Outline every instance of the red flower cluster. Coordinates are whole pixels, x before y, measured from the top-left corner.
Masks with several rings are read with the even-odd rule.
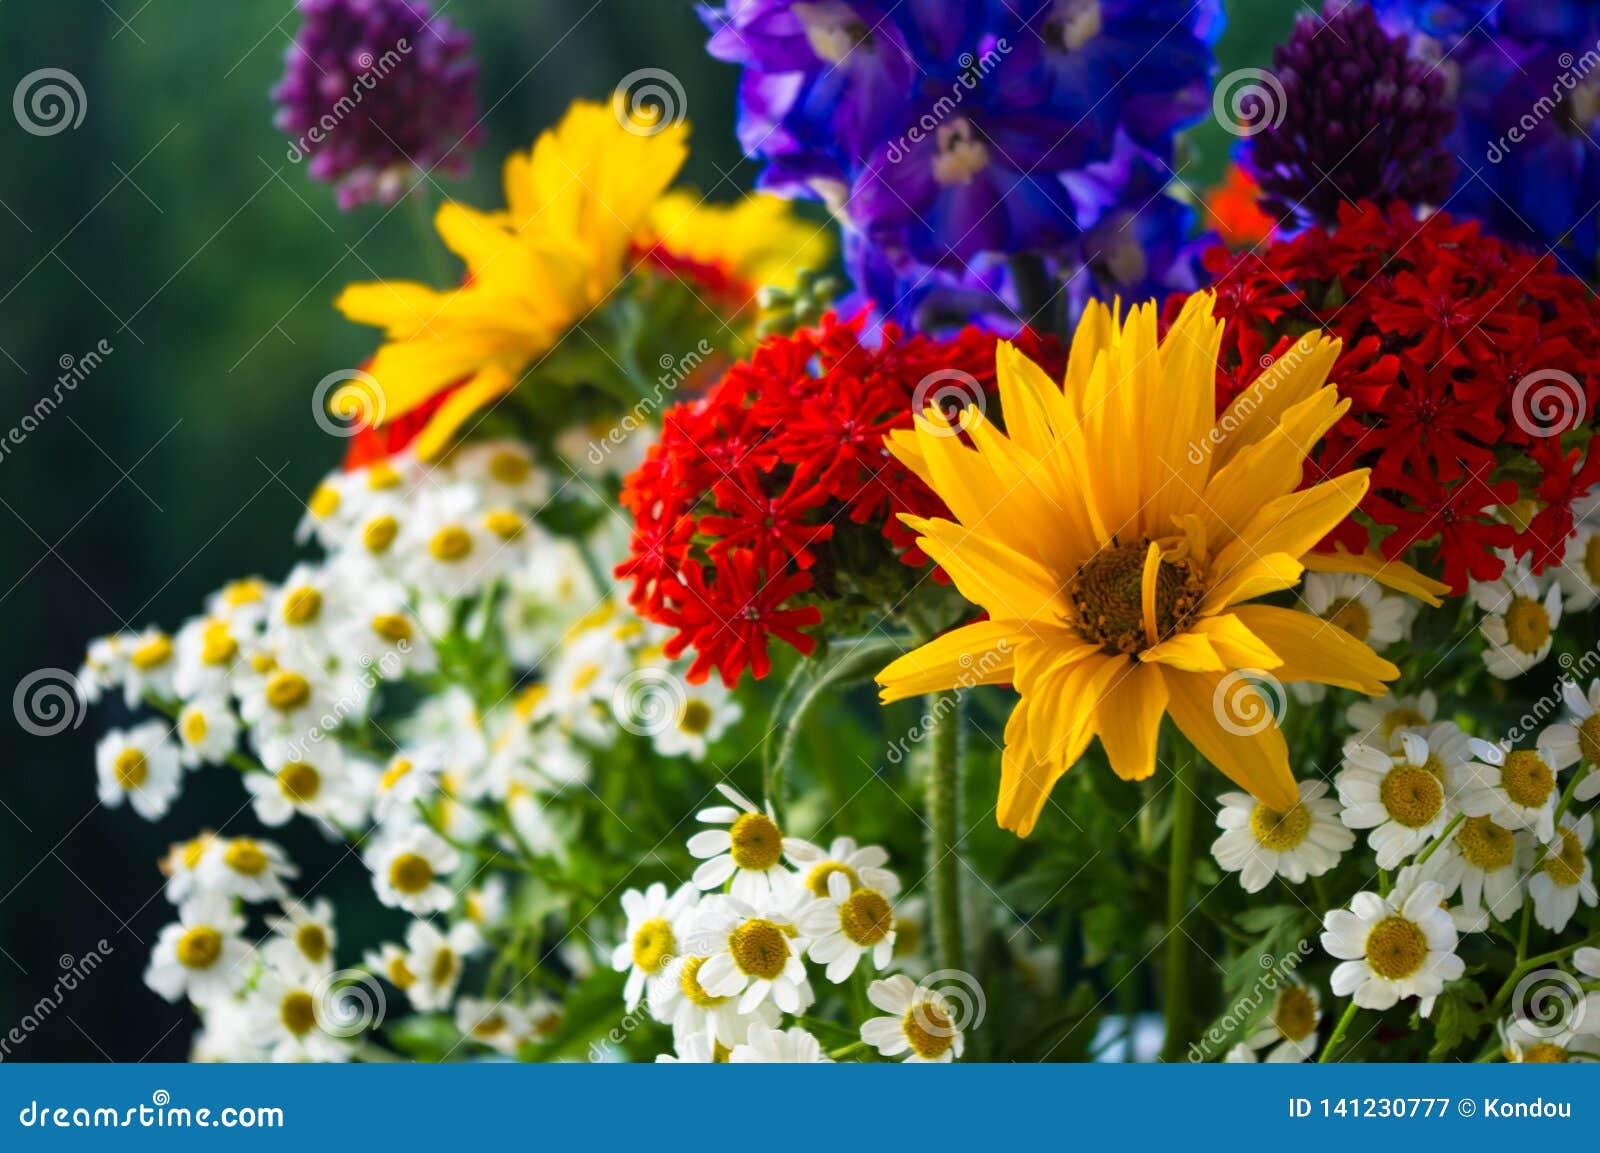
[[[636,517],[629,556],[615,574],[633,581],[632,602],[645,617],[678,629],[666,649],[672,658],[692,647],[697,653],[687,679],[699,683],[716,667],[731,688],[747,666],[758,679],[770,671],[769,636],[810,654],[816,640],[802,630],[822,622],[818,600],[831,599],[846,582],[860,588],[881,570],[928,563],[895,514],[945,515],[941,500],[884,450],[884,434],[913,425],[915,409],[926,403],[979,402],[993,389],[996,336],[970,328],[947,340],[907,334],[887,323],[876,343],[863,340],[863,317],[844,322],[829,313],[817,328],[769,338],[702,396],[667,411],[660,440],[624,485],[621,501]],[[1061,348],[1024,333],[1017,341],[1035,359],[1062,371]]]
[[[1460,593],[1470,579],[1493,580],[1504,568],[1497,548],[1532,557],[1536,571],[1558,562],[1573,527],[1572,503],[1600,478],[1600,455],[1581,447],[1600,392],[1600,309],[1586,285],[1559,270],[1552,257],[1539,258],[1479,233],[1477,222],[1457,222],[1441,212],[1419,222],[1403,204],[1384,210],[1367,204],[1342,207],[1337,230],[1316,228],[1253,253],[1213,249],[1207,256],[1222,318],[1228,322],[1218,380],[1218,406],[1226,404],[1305,331],[1321,327],[1345,342],[1330,378],[1353,405],[1320,447],[1308,469],[1308,482],[1359,467],[1372,468],[1372,486],[1360,509],[1325,541],[1361,552],[1375,536],[1384,554],[1395,559],[1413,545],[1435,545],[1442,578]],[[1511,523],[1502,512],[1526,500],[1541,506],[1526,522]],[[1169,318],[1181,304],[1181,298],[1168,301]]]

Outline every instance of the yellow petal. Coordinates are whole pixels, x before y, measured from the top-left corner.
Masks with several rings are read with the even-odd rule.
[[[1273,670],[1273,677],[1286,683],[1309,681],[1353,689],[1371,695],[1384,695],[1388,690],[1384,682],[1397,679],[1400,670],[1344,630],[1311,614],[1285,608],[1263,605],[1242,605],[1235,614],[1282,658],[1282,664]]]
[[[1236,397],[1227,410],[1218,418],[1215,428],[1214,470],[1226,464],[1239,452],[1262,438],[1281,423],[1285,414],[1324,385],[1342,347],[1342,342],[1318,332],[1305,334]]]
[[[1158,644],[1142,650],[1138,655],[1141,662],[1167,665],[1180,670],[1195,672],[1221,672],[1229,667],[1216,650],[1207,636],[1197,631],[1186,631],[1177,633]]]
[[[348,285],[335,301],[335,307],[353,322],[383,328],[391,339],[407,339],[421,332],[439,312],[449,294],[418,283],[406,281],[382,281]]]
[[[1352,573],[1371,577],[1381,585],[1437,607],[1443,603],[1441,597],[1450,591],[1450,586],[1428,577],[1404,562],[1385,559],[1375,551],[1354,555],[1340,546],[1333,552],[1309,552],[1302,559],[1308,571],[1327,573]]]
[[[1144,780],[1153,774],[1156,761],[1156,749],[1161,720],[1167,708],[1168,693],[1161,670],[1157,666],[1132,663],[1125,672],[1109,683],[1097,702],[1096,730],[1114,771],[1123,780]]]
[[[461,426],[482,409],[510,391],[516,383],[516,375],[498,366],[488,366],[448,396],[431,417],[415,442],[416,453],[424,460],[433,460],[449,447]]]
[[[1023,697],[1006,728],[997,816],[999,825],[1025,836],[1031,832],[1054,784],[1081,756],[1094,734],[1094,702],[1106,682],[1128,664],[1125,658],[1090,657],[1074,665],[1060,680],[1061,693],[1043,702]],[[1049,729],[1041,730],[1036,724],[1041,718],[1049,721]]]
[[[1368,489],[1368,470],[1361,469],[1269,501],[1247,522],[1234,541],[1218,551],[1214,568],[1215,579],[1225,579],[1235,566],[1247,564],[1270,554],[1284,553],[1297,558],[1305,554],[1346,518],[1359,503]]]
[[[1283,662],[1273,649],[1250,629],[1237,615],[1226,613],[1199,619],[1193,626],[1193,631],[1205,637],[1228,668],[1246,668],[1275,669]]]
[[[1239,564],[1222,579],[1213,584],[1202,603],[1201,612],[1216,613],[1229,606],[1293,587],[1302,579],[1304,567],[1298,559],[1286,553],[1274,553]]]
[[[938,690],[982,684],[1007,684],[1012,680],[1015,636],[1021,629],[1019,623],[989,620],[958,627],[898,658],[876,675],[876,681],[881,687],[880,699],[886,703]]]
[[[1233,782],[1270,807],[1285,810],[1298,803],[1298,791],[1289,765],[1286,742],[1270,712],[1245,716],[1248,724],[1239,723],[1229,706],[1229,692],[1247,691],[1237,674],[1177,673],[1165,674],[1169,694],[1168,711],[1195,749]]]
[[[925,519],[902,514],[901,520],[918,534],[918,545],[945,570],[964,597],[987,610],[992,618],[1028,621],[1040,616],[1060,616],[1066,607],[1058,598],[1055,578],[1043,567],[988,535],[941,519]]]

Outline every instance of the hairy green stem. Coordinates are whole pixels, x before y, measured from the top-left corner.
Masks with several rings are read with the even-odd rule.
[[[1330,1063],[1337,1048],[1343,1043],[1351,1025],[1360,1007],[1352,999],[1347,1005],[1343,1013],[1336,1024],[1332,1034],[1318,1059],[1319,1063]]]
[[[959,839],[959,803],[961,788],[961,709],[958,695],[951,691],[930,694],[925,698],[932,751],[932,764],[927,787],[928,867],[932,891],[932,912],[937,962],[942,968],[966,971],[961,914]]]

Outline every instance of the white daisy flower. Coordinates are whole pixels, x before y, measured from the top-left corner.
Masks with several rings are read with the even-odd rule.
[[[1560,792],[1556,769],[1535,750],[1508,750],[1504,745],[1472,738],[1470,744],[1474,758],[1459,777],[1455,800],[1460,810],[1470,816],[1488,816],[1504,829],[1528,829],[1540,842],[1549,842],[1554,836],[1554,815]]]
[[[341,703],[325,672],[317,665],[261,656],[246,670],[241,668],[234,679],[241,717],[256,731],[258,738],[272,736],[302,736],[317,731],[324,716],[336,717],[348,712],[349,702]]]
[[[241,899],[250,903],[284,899],[288,893],[283,881],[298,876],[298,871],[280,845],[247,837],[237,837],[221,841],[216,852],[206,853],[200,866],[199,884],[202,889]]]
[[[770,888],[773,878],[787,875],[783,865],[785,853],[805,844],[800,839],[784,837],[769,807],[765,812],[757,809],[753,802],[731,786],[719,783],[716,787],[733,806],[712,806],[696,815],[702,823],[729,827],[704,830],[691,836],[687,843],[689,853],[702,861],[693,874],[693,883],[704,890],[716,889],[732,878],[731,894],[747,903],[758,899]]]
[[[624,991],[625,1006],[630,1013],[638,1006],[649,983],[657,980],[680,949],[679,940],[686,930],[687,918],[693,914],[699,893],[692,885],[681,886],[669,896],[664,883],[655,882],[642,892],[631,888],[622,895],[621,904],[627,920],[624,941],[614,949],[611,960],[614,970],[628,973]]]
[[[327,898],[317,898],[309,902],[287,901],[282,904],[283,915],[267,918],[273,935],[263,947],[263,952],[270,964],[293,971],[297,966],[325,973],[333,971],[337,936],[334,925],[334,908]]]
[[[246,774],[242,782],[251,796],[256,817],[270,827],[283,826],[297,813],[348,830],[364,823],[368,804],[370,767],[346,760],[334,740],[287,740],[275,737],[261,744],[261,762],[268,772]]]
[[[735,1046],[728,1058],[729,1063],[828,1063],[832,1060],[823,1052],[817,1039],[803,1028],[798,1026],[785,1030],[770,1028],[759,1022],[753,1022],[750,1027],[745,1044]]]
[[[402,908],[415,916],[448,910],[454,902],[454,893],[443,881],[460,863],[459,853],[436,834],[424,826],[418,824],[379,839],[365,854],[365,861],[372,874],[374,888],[383,906]]]
[[[1551,650],[1554,630],[1560,623],[1562,612],[1561,587],[1552,580],[1545,588],[1545,579],[1533,576],[1526,560],[1514,563],[1508,560],[1504,574],[1493,582],[1472,582],[1471,598],[1488,615],[1479,623],[1479,630],[1489,643],[1482,657],[1490,674],[1501,679],[1514,678],[1543,661]]]
[[[385,824],[410,824],[420,819],[416,809],[417,802],[432,798],[438,791],[441,765],[431,748],[398,751],[383,767],[376,784],[374,814],[376,821]]]
[[[464,956],[473,945],[457,925],[444,934],[429,921],[415,920],[407,926],[404,949],[391,943],[384,944],[376,954],[368,953],[367,965],[405,992],[413,1007],[421,1012],[443,1011],[450,1006],[464,966]]]
[[[260,1063],[269,1057],[257,1040],[258,1027],[252,1009],[242,998],[223,998],[199,1010],[200,1025],[191,1042],[189,1061],[195,1063]]]
[[[1524,845],[1524,868],[1531,871],[1528,887],[1534,908],[1534,918],[1540,926],[1553,932],[1562,932],[1576,912],[1579,902],[1593,908],[1598,902],[1592,864],[1588,856],[1594,833],[1594,815],[1587,813],[1578,818],[1569,813],[1564,815],[1558,830],[1559,839],[1547,846]]]
[[[1553,1027],[1521,1019],[1500,1022],[1498,1026],[1505,1060],[1512,1063],[1591,1063],[1600,1059],[1600,1037],[1590,1036],[1569,1027]]]
[[[1321,1015],[1320,997],[1316,989],[1292,978],[1278,990],[1270,1013],[1244,1043],[1253,1053],[1266,1052],[1266,1063],[1295,1063],[1309,1060],[1316,1053]]]
[[[203,878],[211,875],[211,870],[204,869],[208,856],[221,851],[221,840],[213,833],[205,831],[188,841],[172,844],[160,863],[160,869],[166,877],[165,895],[172,904],[179,905],[203,888]]]
[[[1562,681],[1562,694],[1571,716],[1571,721],[1550,726],[1539,737],[1538,746],[1546,761],[1558,771],[1574,763],[1587,767],[1579,770],[1585,774],[1574,790],[1573,799],[1579,802],[1587,802],[1600,795],[1600,678],[1590,683],[1587,693],[1570,680]]]
[[[1403,999],[1418,997],[1422,1016],[1427,1016],[1446,983],[1463,975],[1465,965],[1455,951],[1459,935],[1449,914],[1441,905],[1444,892],[1434,881],[1417,884],[1398,905],[1370,891],[1356,894],[1349,909],[1335,909],[1326,914],[1321,941],[1325,951],[1342,962],[1333,971],[1330,985],[1335,996],[1352,996],[1357,1006],[1384,1011]]]
[[[895,944],[894,915],[891,901],[898,893],[898,880],[886,892],[864,886],[854,887],[844,872],[833,872],[828,877],[828,894],[814,903],[804,916],[800,929],[804,936],[812,938],[808,951],[811,960],[824,966],[827,979],[836,984],[847,980],[863,957],[868,957],[873,968],[882,971],[892,959]]]
[[[689,1033],[682,1036],[675,1036],[673,1054],[657,1054],[655,1063],[727,1063],[731,1050],[702,1033]]]
[[[179,922],[167,925],[160,932],[144,977],[147,985],[171,1003],[186,996],[200,1006],[225,998],[242,987],[249,975],[250,948],[241,935],[246,923],[236,911],[231,901],[219,894],[203,892],[178,906]]]
[[[454,477],[473,485],[482,493],[486,504],[506,504],[522,507],[538,507],[545,503],[549,495],[549,478],[538,466],[528,445],[513,440],[502,439],[468,442],[452,450],[445,463]]]
[[[488,576],[494,555],[502,542],[484,529],[480,496],[469,486],[453,485],[421,493],[397,558],[405,581],[427,593],[450,599],[468,597],[480,590]]]
[[[522,1009],[504,1000],[494,1001],[475,998],[461,997],[456,1004],[455,1017],[456,1028],[466,1038],[491,1048],[507,1056],[513,1056],[533,1031],[531,1023]]]
[[[800,887],[779,885],[752,903],[733,896],[710,896],[701,903],[685,946],[688,955],[708,958],[697,970],[697,981],[710,996],[738,998],[738,1010],[745,1015],[769,999],[784,1013],[801,1014],[814,1000],[802,956],[805,945],[799,926],[814,899]]]
[[[1274,810],[1244,793],[1232,792],[1222,794],[1216,822],[1224,831],[1210,846],[1213,857],[1224,871],[1239,873],[1241,886],[1249,893],[1261,892],[1276,875],[1298,885],[1309,877],[1321,876],[1336,866],[1341,855],[1353,846],[1356,836],[1341,822],[1339,802],[1326,796],[1328,784],[1315,780],[1298,781],[1299,803],[1286,811]]]
[[[1252,1048],[1245,1042],[1239,1042],[1230,1048],[1224,1056],[1223,1063],[1260,1063],[1260,1059]]]
[[[1387,590],[1371,577],[1355,574],[1307,573],[1301,593],[1305,607],[1312,613],[1380,652],[1387,647],[1404,639],[1416,614],[1416,602]]]
[[[352,1046],[348,1040],[338,1035],[339,1023],[323,987],[321,975],[311,970],[283,969],[268,965],[248,1001],[253,1011],[258,1038],[273,1062],[342,1062],[350,1058]]]
[[[1420,694],[1412,696],[1389,696],[1359,700],[1349,707],[1346,714],[1347,722],[1354,731],[1356,741],[1380,748],[1399,750],[1401,733],[1407,730],[1422,729],[1433,723],[1437,712],[1437,699],[1431,691],[1425,690]]]
[[[208,597],[206,604],[206,615],[211,618],[230,621],[238,630],[250,631],[264,623],[273,591],[269,583],[258,578],[251,577],[233,580]]]
[[[1579,523],[1566,544],[1561,565],[1554,570],[1555,579],[1562,591],[1564,610],[1580,612],[1592,608],[1600,599],[1600,527]]]
[[[1369,829],[1368,839],[1380,868],[1394,868],[1440,834],[1450,819],[1449,792],[1467,754],[1466,737],[1454,726],[1444,722],[1421,731],[1405,730],[1400,733],[1400,750],[1394,754],[1354,740],[1345,743],[1343,767],[1335,781],[1342,805],[1341,821],[1352,829]]]
[[[120,639],[119,646],[126,659],[122,676],[125,703],[129,709],[135,709],[148,695],[169,700],[176,694],[174,684],[177,668],[176,651],[171,637],[160,629],[150,628],[140,633]]]
[[[225,698],[218,696],[207,696],[192,700],[180,710],[175,730],[182,746],[181,759],[186,766],[223,763],[236,748],[241,725]]]
[[[663,756],[684,756],[697,762],[705,759],[709,746],[718,740],[742,715],[742,709],[719,680],[712,679],[699,686],[680,681],[682,693],[675,715],[665,727],[653,733],[652,742],[655,751]]]
[[[1592,989],[1586,996],[1581,1011],[1582,1016],[1575,1019],[1574,1028],[1586,1034],[1600,1036],[1600,986],[1600,953],[1600,948],[1586,947],[1576,950],[1570,963],[1576,972]]]
[[[895,911],[895,943],[893,960],[895,967],[916,977],[924,976],[931,966],[925,947],[929,939],[929,919],[927,903],[923,895],[919,894],[898,902]]]
[[[436,649],[409,604],[402,590],[391,584],[379,583],[361,591],[349,614],[337,627],[337,648],[342,660],[347,661],[379,679],[396,680],[408,675],[428,675],[438,668]]]
[[[174,687],[177,694],[185,699],[226,695],[229,690],[234,669],[243,659],[246,641],[255,639],[238,623],[225,618],[205,616],[188,621],[176,636],[177,662],[174,678]]]
[[[785,856],[803,874],[803,883],[815,896],[822,897],[828,895],[830,878],[835,873],[843,873],[853,888],[863,886],[887,893],[897,893],[901,887],[898,877],[885,867],[889,859],[887,851],[876,845],[860,846],[850,837],[838,837],[825,849],[810,842],[795,838],[787,838],[784,844]],[[904,916],[908,901],[896,909],[897,918]]]
[[[596,588],[576,543],[564,538],[544,537],[509,576],[507,593],[500,610],[500,621],[511,660],[518,668],[533,668],[548,661],[571,625],[600,600],[601,592]]]
[[[1438,881],[1447,896],[1460,891],[1461,903],[1450,911],[1459,931],[1483,932],[1489,929],[1490,919],[1506,922],[1522,907],[1523,893],[1517,834],[1497,824],[1489,815],[1464,817],[1446,841],[1437,848],[1422,867],[1425,878]]]
[[[172,741],[166,724],[151,720],[128,730],[111,730],[96,746],[96,760],[99,801],[108,808],[117,808],[126,800],[134,811],[147,820],[157,820],[165,814],[178,793],[182,774],[179,749]]]
[[[708,958],[701,955],[682,955],[669,962],[657,981],[647,984],[647,1002],[651,1016],[672,1028],[680,1053],[687,1041],[699,1036],[725,1053],[746,1039],[750,1024],[755,1020],[775,1027],[781,1018],[779,1010],[769,1000],[757,1006],[751,1013],[740,1013],[737,997],[712,995],[699,982],[700,972]]]
[[[272,648],[292,663],[313,663],[339,651],[335,628],[349,607],[349,599],[337,573],[329,568],[302,563],[293,568],[273,597],[267,616],[266,638]]]
[[[96,638],[88,646],[84,660],[75,677],[86,704],[98,704],[104,693],[123,683],[127,669],[126,635]]]
[[[503,923],[508,912],[507,882],[503,875],[495,873],[488,876],[482,885],[469,889],[463,898],[463,912],[467,922],[478,931],[480,938]]]
[[[957,1015],[950,1002],[936,990],[919,986],[908,976],[899,974],[872,982],[867,993],[869,1001],[889,1016],[872,1018],[863,1024],[860,1031],[861,1039],[886,1057],[906,1054],[906,1062],[948,1062],[963,1054],[965,1037],[957,1022]]]

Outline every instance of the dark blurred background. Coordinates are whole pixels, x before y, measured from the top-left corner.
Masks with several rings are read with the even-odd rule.
[[[225,579],[252,573],[278,577],[291,566],[302,497],[337,460],[342,446],[312,423],[311,389],[328,372],[360,362],[372,337],[333,313],[330,302],[346,282],[385,276],[426,277],[439,251],[425,251],[409,205],[339,213],[330,191],[287,160],[268,97],[299,19],[290,0],[14,0],[0,4],[0,97],[41,67],[69,71],[83,87],[86,111],[79,127],[40,137],[0,114],[0,440],[48,395],[62,402],[17,443],[0,444],[0,687],[5,696],[43,669],[77,670],[87,639],[123,628],[176,627]],[[228,819],[244,800],[236,781],[217,771],[188,777],[180,804],[158,825],[96,804],[92,755],[97,734],[128,719],[117,702],[105,702],[78,725],[45,737],[25,731],[7,709],[0,720],[0,1039],[50,993],[62,971],[107,943],[110,957],[19,1043],[0,1049],[5,1060],[173,1060],[185,1057],[191,1020],[184,1006],[167,1006],[140,980],[151,941],[171,915],[155,863],[170,843]],[[602,98],[634,68],[665,67],[682,80],[695,133],[687,180],[723,199],[754,179],[732,141],[734,72],[703,55],[703,32],[689,4],[674,0],[445,0],[435,6],[476,38],[486,135],[468,179],[445,188],[470,204],[498,205],[500,157],[527,144],[575,95]],[[1232,0],[1221,68],[1263,63],[1297,11],[1281,0]],[[296,828],[274,833],[342,910],[375,903],[339,897],[367,885],[359,863]],[[1209,124],[1192,134],[1187,182],[1203,188],[1221,170],[1230,138]],[[346,946],[364,936],[360,925],[340,920]],[[229,823],[230,833],[255,827],[248,810]],[[59,377],[81,375],[75,387],[58,390]]]

